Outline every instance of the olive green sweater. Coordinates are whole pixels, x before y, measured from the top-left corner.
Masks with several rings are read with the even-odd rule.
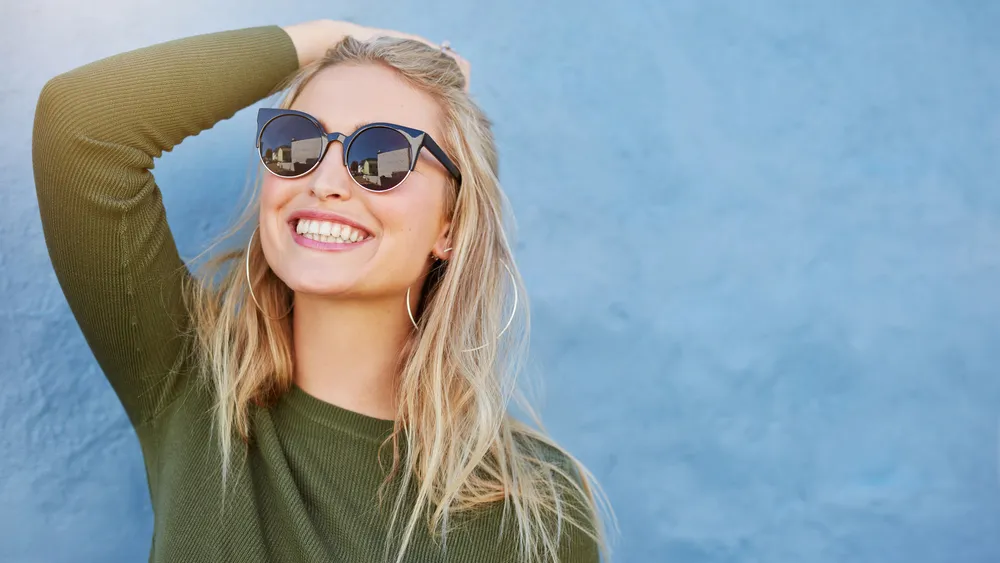
[[[365,416],[324,402],[294,387],[274,407],[252,411],[252,445],[239,447],[224,500],[222,495],[221,458],[210,427],[211,391],[197,381],[181,288],[189,271],[178,255],[152,171],[154,159],[188,138],[266,97],[283,78],[298,69],[297,53],[289,35],[278,26],[265,26],[193,36],[146,47],[93,62],[53,78],[42,88],[33,130],[33,165],[44,234],[57,277],[85,337],[136,430],[144,457],[154,518],[150,562],[362,562],[382,560],[392,501],[379,510],[375,494],[385,475],[377,460],[379,444],[391,431],[393,422]],[[502,521],[500,504],[484,510],[447,536],[445,547],[423,526],[419,527],[405,561],[424,562],[516,562],[517,541],[511,513]],[[563,526],[561,560],[567,562],[598,562],[596,544],[574,528]],[[245,146],[252,147],[252,131],[246,131]]]

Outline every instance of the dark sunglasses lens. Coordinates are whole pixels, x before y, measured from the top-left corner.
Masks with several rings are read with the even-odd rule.
[[[315,166],[322,152],[323,140],[322,132],[314,123],[304,117],[296,115],[280,115],[267,123],[263,128],[260,146],[260,153],[263,164],[272,172],[281,176],[297,176],[305,173]]]
[[[402,182],[410,170],[411,154],[411,146],[409,140],[398,131],[384,127],[373,127],[362,132],[353,140],[348,151],[348,169],[353,178],[365,188],[376,191],[388,190]]]

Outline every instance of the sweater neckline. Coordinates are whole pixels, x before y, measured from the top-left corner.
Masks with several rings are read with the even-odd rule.
[[[386,438],[392,433],[394,426],[394,421],[365,415],[322,400],[306,392],[297,385],[293,383],[289,391],[282,396],[280,401],[315,422],[331,428],[346,431],[356,436],[380,442]]]

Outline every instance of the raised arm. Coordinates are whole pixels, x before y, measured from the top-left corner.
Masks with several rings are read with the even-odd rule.
[[[44,235],[57,277],[87,341],[135,425],[151,420],[178,395],[186,379],[190,327],[180,291],[189,273],[179,257],[167,223],[159,189],[151,172],[153,160],[188,137],[211,127],[270,94],[291,73],[323,56],[327,49],[348,34],[362,40],[383,34],[433,43],[413,35],[333,20],[318,20],[283,27],[263,26],[192,36],[137,49],[88,64],[52,78],[42,89],[36,110],[31,152]],[[468,75],[469,63],[453,52],[448,52]]]
[[[46,243],[59,282],[88,343],[135,426],[152,419],[180,393],[187,376],[188,317],[182,301],[181,284],[189,274],[179,256],[167,222],[158,186],[152,174],[153,159],[181,142],[267,96],[281,80],[297,69],[300,61],[292,37],[279,26],[264,26],[188,37],[134,50],[88,64],[52,78],[42,89],[36,111],[31,147],[37,194]]]

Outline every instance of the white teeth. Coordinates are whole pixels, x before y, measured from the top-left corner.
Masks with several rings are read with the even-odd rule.
[[[360,230],[336,223],[304,219],[300,219],[296,225],[296,232],[307,238],[324,242],[345,243],[362,241],[370,238]]]

